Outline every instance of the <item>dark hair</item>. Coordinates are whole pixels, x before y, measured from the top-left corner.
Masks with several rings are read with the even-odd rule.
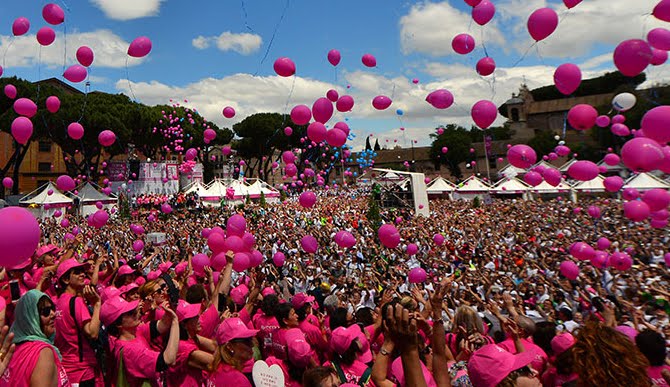
[[[362,307],[357,310],[355,314],[356,320],[357,322],[362,324],[365,326],[373,325],[375,323],[373,315],[373,311],[371,308],[367,307]]]
[[[303,387],[321,387],[321,384],[324,380],[332,375],[336,375],[334,369],[327,367],[319,366],[305,371],[303,375],[302,382]]]
[[[298,320],[301,322],[305,320],[307,318],[309,309],[311,308],[311,304],[307,303],[306,303],[301,307],[295,310],[295,311],[298,316]]]
[[[339,327],[348,327],[347,321],[348,309],[343,307],[338,307],[330,317],[329,326],[332,331]]]
[[[188,287],[184,297],[185,301],[191,304],[195,304],[200,303],[207,298],[207,293],[205,287],[201,284],[195,284]]]
[[[265,296],[261,302],[260,307],[261,311],[267,316],[275,316],[278,308],[279,302],[277,295],[271,294],[272,295]]]
[[[307,368],[305,367],[299,367],[294,364],[290,361],[290,356],[286,362],[288,370],[288,374],[291,379],[295,381],[302,381]]]
[[[361,350],[358,340],[354,340],[351,344],[349,348],[342,354],[335,352],[333,353],[335,358],[339,363],[339,364],[343,364],[349,366],[353,364]]]
[[[553,351],[551,345],[551,340],[556,336],[556,332],[555,323],[546,321],[536,323],[536,329],[532,336],[533,342],[544,350],[546,354],[552,355]]]
[[[665,341],[662,335],[652,330],[645,330],[637,335],[635,339],[635,343],[644,356],[646,357],[652,366],[663,366],[666,356],[666,350]]]
[[[288,303],[282,303],[277,306],[276,310],[276,314],[274,315],[277,320],[279,325],[282,329],[286,327],[285,319],[288,319],[290,312],[294,308]]]
[[[572,347],[566,350],[560,354],[556,356],[554,363],[558,374],[563,375],[569,375],[573,373],[574,356],[573,355]]]

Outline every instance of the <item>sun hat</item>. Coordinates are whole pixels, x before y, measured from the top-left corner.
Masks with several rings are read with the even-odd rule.
[[[179,322],[188,319],[198,316],[200,312],[200,304],[191,304],[183,300],[179,300],[176,310],[176,314]]]
[[[255,336],[260,330],[253,330],[248,328],[240,318],[233,317],[235,318],[229,318],[223,321],[217,328],[215,333],[215,337],[218,344],[221,345],[225,344],[232,340],[236,339],[251,338]]]
[[[555,336],[551,341],[551,347],[555,355],[557,356],[561,354],[570,348],[575,344],[575,340],[574,336],[570,333],[565,332]]]
[[[512,354],[496,344],[490,344],[482,347],[473,353],[467,365],[469,376],[474,386],[483,387],[495,387],[512,372],[527,366],[534,360],[535,356],[534,352],[524,352],[517,354]]]
[[[310,303],[314,302],[315,298],[304,293],[298,293],[292,298],[291,303],[294,309],[299,309],[305,305],[306,303]]]
[[[107,326],[109,326],[117,320],[122,314],[135,310],[139,304],[139,300],[128,302],[119,296],[114,296],[106,301],[101,307],[100,314],[100,318],[103,323]]]
[[[58,280],[71,270],[75,268],[81,267],[85,267],[89,265],[88,263],[79,263],[75,258],[70,258],[61,263],[58,267],[56,271],[56,276]]]

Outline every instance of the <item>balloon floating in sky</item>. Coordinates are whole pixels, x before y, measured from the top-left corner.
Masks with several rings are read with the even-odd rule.
[[[670,141],[670,106],[665,105],[663,106],[658,106],[646,112],[641,121],[641,129],[646,137],[656,141],[660,144],[664,144]]]
[[[612,105],[614,109],[620,112],[623,112],[628,110],[635,106],[636,102],[636,98],[634,94],[629,93],[621,93],[615,96],[612,101]]]
[[[487,56],[479,60],[476,65],[476,69],[477,73],[481,76],[487,76],[491,74],[495,71],[496,64],[493,58]]]
[[[377,64],[376,58],[373,55],[369,54],[364,54],[361,59],[363,64],[367,67],[369,67],[371,68],[376,66]]]
[[[581,3],[582,0],[563,0],[563,2],[568,9],[570,9]]]
[[[41,232],[39,225],[32,213],[25,209],[20,207],[8,207],[0,210],[0,248],[3,253],[0,258],[0,263],[3,267],[10,268],[24,261],[32,256],[40,242]]]
[[[32,135],[33,131],[33,123],[29,118],[25,117],[18,117],[11,123],[11,131],[12,135],[16,141],[20,144],[25,145],[28,141]]]
[[[375,109],[380,110],[384,110],[388,108],[392,103],[392,101],[389,97],[382,95],[378,95],[380,96],[376,96],[372,101],[372,104]]]
[[[568,122],[574,129],[579,130],[587,130],[593,127],[595,124],[598,114],[597,110],[592,106],[587,104],[579,104],[572,107],[569,111],[567,117]]]
[[[54,96],[51,96],[46,99],[46,106],[47,110],[51,113],[55,113],[59,110],[61,103],[58,97]]]
[[[480,100],[473,105],[471,109],[471,116],[473,120],[481,129],[485,129],[489,127],[495,120],[498,113],[496,105],[492,102],[487,100]]]
[[[647,40],[650,45],[654,48],[660,50],[664,50],[666,51],[670,50],[670,30],[663,28],[653,28],[647,35]]]
[[[554,32],[558,25],[559,20],[556,11],[550,8],[541,8],[534,11],[529,17],[527,22],[527,26],[530,36],[536,41],[540,41],[548,37]]]
[[[344,95],[340,97],[336,103],[336,109],[340,112],[347,112],[351,111],[354,105],[354,98],[348,95]]]
[[[650,46],[646,41],[638,39],[632,39],[621,42],[615,49],[613,55],[614,64],[623,75],[630,77],[636,76],[646,69],[652,58],[652,52]]]
[[[84,66],[80,65],[73,65],[68,67],[63,74],[63,77],[69,81],[74,83],[78,83],[84,81],[88,74],[87,70]]]
[[[438,89],[428,94],[425,100],[434,107],[438,109],[444,109],[449,108],[453,104],[454,100],[452,93],[445,89]]]
[[[400,235],[396,227],[388,223],[381,226],[378,231],[378,236],[381,242],[385,247],[389,248],[393,248],[397,247],[400,242]]]
[[[312,114],[315,121],[325,124],[332,116],[334,110],[332,102],[326,98],[322,97],[317,99],[314,103],[312,107]]]
[[[84,135],[84,129],[83,127],[80,123],[74,122],[70,124],[69,123],[67,130],[68,136],[74,140],[78,140],[81,139]]]
[[[42,15],[45,21],[50,24],[54,25],[58,25],[64,22],[65,16],[63,9],[58,5],[53,3],[49,3],[43,7],[42,11]]]
[[[24,17],[18,17],[20,18],[15,19],[12,25],[12,31],[14,36],[21,36],[28,32],[30,28],[30,23],[28,19]]]
[[[110,130],[103,130],[98,136],[98,141],[102,146],[107,147],[113,145],[116,140],[116,136],[115,133]]]
[[[452,47],[455,52],[459,54],[464,55],[469,53],[473,51],[475,47],[475,40],[471,35],[464,33],[455,36],[452,41]]]
[[[145,56],[149,54],[152,48],[152,43],[150,39],[145,36],[141,36],[132,41],[127,51],[127,54],[132,57],[140,58]]]
[[[37,112],[37,105],[31,100],[27,98],[20,98],[14,101],[13,107],[16,113],[23,116],[30,118],[34,116]]]
[[[94,53],[90,47],[86,46],[80,46],[76,52],[76,57],[78,61],[82,66],[87,67],[91,66],[94,60]]]
[[[654,8],[652,14],[658,19],[663,21],[670,22],[670,1],[666,0],[660,0]]]
[[[336,66],[340,63],[341,57],[341,55],[339,51],[335,49],[333,49],[328,52],[327,57],[328,60],[331,65]]]
[[[222,113],[225,118],[232,118],[234,117],[236,113],[234,109],[235,108],[229,107],[231,106],[227,106],[223,109]]]
[[[49,46],[55,41],[56,37],[54,30],[49,27],[42,27],[37,33],[36,38],[40,45],[45,46]]]
[[[312,117],[311,109],[308,106],[304,105],[297,105],[291,110],[290,115],[292,121],[297,125],[307,125]]]
[[[495,14],[495,8],[494,4],[487,0],[483,0],[473,7],[472,12],[472,17],[474,21],[478,24],[483,26],[489,22],[493,18]]]
[[[621,158],[625,166],[636,172],[644,172],[651,171],[658,168],[665,156],[661,147],[657,142],[652,139],[643,137],[639,137],[628,140],[621,149]]]
[[[565,95],[569,95],[575,92],[579,86],[582,80],[582,75],[581,71],[577,65],[570,63],[565,63],[558,66],[554,73],[554,83],[559,92]]]
[[[513,146],[508,149],[507,156],[508,160],[510,164],[518,168],[526,169],[533,165],[537,161],[537,157],[536,153],[530,146],[522,144],[518,144]]]

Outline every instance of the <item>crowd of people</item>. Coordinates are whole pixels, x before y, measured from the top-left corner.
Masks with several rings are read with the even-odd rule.
[[[165,217],[114,219],[99,230],[73,218],[66,229],[52,219],[42,220],[43,242],[30,259],[0,271],[0,375],[0,386],[254,386],[253,367],[259,361],[279,366],[286,386],[625,386],[668,386],[670,382],[667,348],[670,344],[670,273],[663,259],[670,247],[670,232],[625,219],[616,199],[581,199],[580,204],[556,199],[544,201],[496,200],[478,207],[467,201],[431,200],[429,217],[414,217],[410,210],[381,209],[382,222],[395,224],[401,234],[401,245],[393,250],[380,245],[373,223],[368,219],[369,191],[362,188],[344,188],[319,194],[315,207],[301,208],[296,196],[276,205],[246,204],[243,208],[190,212],[177,210]],[[236,272],[233,251],[225,252],[225,262],[199,269],[191,261],[199,253],[211,254],[202,230],[222,227],[236,211],[246,219],[246,229],[264,260],[259,266]],[[575,260],[581,271],[575,280],[562,277],[559,264],[571,259],[568,249],[577,240],[593,244],[603,236],[612,242],[605,252],[625,251],[634,258],[633,268],[623,271]],[[133,242],[151,232],[165,233],[168,241],[160,247],[146,243],[139,253]],[[343,229],[355,235],[356,245],[341,249],[332,237]],[[319,241],[316,253],[305,253],[299,241],[307,234]],[[420,266],[428,273],[426,282],[409,282],[408,271]],[[579,209],[596,204],[603,212],[597,220]],[[411,243],[418,245],[418,253],[409,256],[405,248]],[[272,258],[279,251],[287,258],[280,266]],[[437,245],[433,235],[442,234],[446,242]]]

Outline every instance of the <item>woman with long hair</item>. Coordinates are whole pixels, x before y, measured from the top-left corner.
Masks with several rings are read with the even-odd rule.
[[[578,374],[577,386],[651,386],[651,381],[646,373],[649,363],[632,341],[623,334],[612,328],[591,320],[587,322],[585,326],[579,330],[573,350],[574,362],[573,370]]]
[[[446,335],[446,343],[454,356],[457,358],[461,347],[461,342],[477,335],[480,339],[479,345],[489,344],[493,343],[493,339],[489,336],[485,336],[483,322],[481,318],[473,308],[468,306],[461,306],[456,309],[453,322],[452,331]]]
[[[242,320],[238,318],[228,318],[221,323],[216,331],[216,341],[218,346],[214,354],[213,360],[209,368],[209,383],[218,386],[228,385],[238,387],[250,387],[253,385],[251,381],[251,376],[243,372],[246,363],[253,358],[254,338],[259,331],[248,329]]]

